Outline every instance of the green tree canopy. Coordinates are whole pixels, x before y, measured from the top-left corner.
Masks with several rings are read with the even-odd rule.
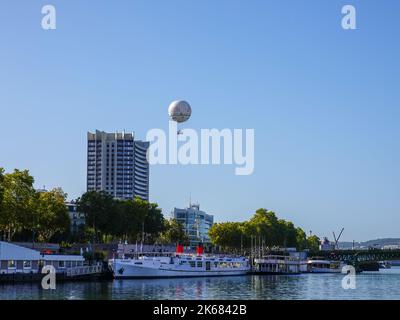
[[[56,233],[63,233],[69,230],[70,226],[70,218],[65,203],[67,195],[59,188],[52,189],[54,190],[39,193],[36,199],[37,203],[36,208],[36,212],[34,216],[36,221],[34,228],[36,229],[39,241],[49,241]]]
[[[220,246],[227,249],[240,248],[241,244],[243,240],[244,231],[246,227],[243,223],[237,222],[226,222],[224,223],[216,223],[210,228],[209,233],[210,238],[213,244]]]
[[[188,237],[185,232],[183,226],[178,220],[174,219],[165,219],[164,222],[164,229],[161,233],[159,239],[159,241],[163,244],[170,244],[174,243],[176,244],[181,243],[185,243],[188,241]]]
[[[241,246],[250,248],[252,241],[262,242],[264,246],[272,248],[276,246],[285,247],[295,247],[302,250],[311,246],[315,247],[314,241],[307,241],[306,234],[301,228],[297,227],[291,222],[278,218],[275,212],[262,208],[257,210],[250,220],[243,222],[233,222],[217,223],[213,225],[209,232],[209,235],[213,244],[220,246],[229,250],[240,248]]]
[[[116,217],[112,217],[114,212],[115,214],[116,210],[115,202],[112,196],[103,191],[99,192],[94,191],[90,191],[83,194],[82,197],[77,200],[78,204],[78,210],[85,214],[86,227],[92,227],[94,231],[94,237],[96,238],[91,240],[97,241],[99,236],[100,238],[102,234],[112,233],[115,230],[110,230],[114,226],[113,221]]]
[[[0,229],[8,240],[11,241],[16,232],[21,231],[24,227],[26,225],[31,223],[31,218],[34,211],[34,203],[36,191],[33,187],[34,180],[27,170],[22,171],[15,169],[13,173],[2,174],[2,201],[0,215]]]
[[[87,228],[93,228],[93,233],[96,237],[95,241],[101,240],[106,242],[106,239],[116,239],[133,241],[139,241],[143,240],[151,242],[158,238],[159,234],[164,228],[164,218],[160,209],[157,204],[148,202],[138,197],[132,199],[122,200],[116,199],[104,192],[89,191],[85,193],[78,200],[79,210],[85,214]]]
[[[318,236],[314,235],[307,237],[307,248],[310,249],[311,252],[315,252],[319,250],[319,246],[321,242],[320,238]]]

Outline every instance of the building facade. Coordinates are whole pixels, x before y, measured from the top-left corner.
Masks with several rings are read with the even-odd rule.
[[[208,233],[209,230],[213,224],[214,220],[213,215],[210,215],[200,210],[200,204],[190,204],[189,207],[184,209],[174,208],[173,217],[182,224],[187,235],[189,239],[190,246],[196,246],[200,244],[210,244],[210,239]]]
[[[146,155],[150,143],[133,139],[135,134],[122,132],[108,133],[96,130],[95,134],[88,131],[87,136],[88,143],[87,156],[87,191],[104,191],[115,198],[124,199],[130,199],[137,196],[145,200],[149,200],[149,166]]]
[[[66,202],[66,205],[70,219],[71,223],[70,229],[72,234],[74,234],[81,230],[85,224],[85,217],[84,213],[80,212],[79,213],[78,206],[75,202]]]

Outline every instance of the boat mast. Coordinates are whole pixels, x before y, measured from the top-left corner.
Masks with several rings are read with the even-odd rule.
[[[142,223],[142,232],[141,247],[141,253],[143,253],[144,236],[144,220]]]

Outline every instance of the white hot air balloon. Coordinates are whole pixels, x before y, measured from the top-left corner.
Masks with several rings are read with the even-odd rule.
[[[169,116],[171,120],[175,121],[178,123],[182,123],[187,121],[190,117],[192,112],[191,107],[188,102],[187,102],[183,100],[176,100],[171,103],[168,109]]]
[[[187,102],[183,100],[177,100],[172,102],[169,106],[168,111],[169,116],[171,120],[177,122],[178,124],[181,123],[186,122],[190,117],[192,112],[191,107],[188,102]],[[183,133],[181,130],[178,130],[178,135]]]

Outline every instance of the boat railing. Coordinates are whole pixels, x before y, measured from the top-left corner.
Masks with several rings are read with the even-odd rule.
[[[269,262],[274,263],[300,263],[300,259],[296,257],[286,256],[267,255],[257,259],[255,259],[256,262],[263,263]]]
[[[139,260],[148,258],[149,259],[159,258],[163,257],[167,258],[174,257],[182,258],[199,259],[230,259],[234,260],[237,259],[246,260],[246,258],[242,256],[224,255],[218,255],[206,254],[198,255],[194,253],[186,253],[166,252],[139,252],[133,253],[123,255],[122,260],[126,260],[135,259]]]
[[[73,267],[67,269],[66,272],[67,277],[72,277],[76,276],[85,275],[98,274],[102,272],[102,265],[98,264],[98,265],[87,266],[83,266]]]

